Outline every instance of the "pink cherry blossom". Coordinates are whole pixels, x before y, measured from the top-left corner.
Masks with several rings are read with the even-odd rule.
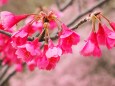
[[[28,33],[23,30],[20,30],[18,31],[14,33],[13,32],[12,38],[11,36],[12,42],[11,43],[13,47],[17,48],[17,46],[20,46],[26,43],[27,41]]]
[[[91,55],[99,57],[101,56],[101,51],[98,44],[96,34],[95,32],[91,32],[90,36],[89,36],[87,41],[86,42],[84,46],[80,52],[82,55],[87,56],[91,56]]]
[[[0,0],[0,7],[7,3],[9,1],[7,0]]]
[[[17,59],[16,53],[15,55],[16,50],[15,47],[14,49],[10,43],[10,38],[8,41],[7,39],[4,47],[1,53],[1,57],[3,57],[3,60],[2,65],[8,64],[9,65],[20,63],[20,61],[21,60]]]
[[[16,64],[15,67],[17,72],[22,72],[23,68],[23,65],[21,64]]]
[[[80,36],[73,31],[69,29],[66,25],[62,24],[62,31],[59,35],[60,39],[59,37],[59,44],[62,49],[64,53],[72,53],[72,45],[74,45],[78,44],[78,43],[80,40]]]
[[[48,46],[49,44],[48,49],[46,52],[46,57],[49,58],[56,57],[60,57],[62,55],[62,51],[60,47],[56,46],[55,47],[53,43],[50,39],[49,42]]]
[[[108,49],[110,49],[115,46],[115,32],[111,30],[104,24],[102,25],[103,24],[99,24],[99,28],[97,34],[97,38],[99,43],[103,45],[107,46]]]
[[[97,39],[99,44],[104,45],[106,44],[106,35],[101,23],[99,23],[97,34]]]
[[[33,71],[34,70],[36,66],[36,62],[33,60],[28,62],[27,61],[27,65],[30,71]]]
[[[53,42],[49,39],[48,46],[48,48],[46,52],[46,56],[49,62],[48,66],[45,68],[48,70],[54,69],[57,63],[60,59],[61,54],[62,56],[62,51],[60,47],[58,46],[54,46]]]
[[[37,64],[37,67],[40,69],[46,69],[46,68],[49,63],[49,62],[45,54],[48,49],[48,45],[46,43],[44,46],[44,49],[40,56],[38,56],[36,60]]]
[[[53,20],[51,21],[49,21],[50,26],[49,27],[51,30],[57,27],[57,25],[55,21]]]
[[[57,63],[60,59],[60,57],[56,58],[57,57],[53,57],[48,59],[49,64],[47,65],[46,70],[49,70],[54,69]]]
[[[47,58],[43,52],[37,59],[37,67],[40,69],[46,69],[47,65],[48,67],[49,62]]]
[[[21,28],[23,30],[28,33],[29,36],[31,36],[36,32],[32,26],[32,25],[28,23],[29,24],[27,24]]]
[[[0,34],[0,52],[2,52],[3,51],[5,46],[7,45],[5,44],[9,41],[7,40],[10,40],[10,37],[6,36],[7,35]]]
[[[43,23],[40,21],[34,21],[31,26],[34,31],[38,31],[41,32],[43,28]],[[28,17],[25,21],[25,24],[27,24],[32,21],[34,20],[34,16],[32,16]]]
[[[12,27],[17,24],[17,23],[23,19],[27,18],[28,16],[28,14],[19,15],[15,15],[12,13],[7,11],[4,11],[0,12],[0,19],[1,23],[3,26],[5,30],[6,30]]]
[[[115,32],[111,30],[104,24],[103,23],[103,27],[106,35],[106,45],[108,49],[110,49],[115,46]]]
[[[37,65],[40,69],[44,69],[49,70],[54,69],[56,65],[59,60],[61,55],[62,55],[62,51],[60,47],[56,46],[55,47],[51,40],[49,40],[48,45],[46,44],[45,43],[44,50],[41,55],[42,56],[39,56],[37,61]]]
[[[39,54],[40,56],[40,49],[39,51],[40,45],[40,44],[37,39],[31,42],[28,42],[25,44],[21,46],[18,46],[18,49],[16,51],[17,58],[20,58],[26,62],[31,61],[37,57]]]
[[[115,22],[111,22],[109,23],[113,30],[115,31]]]

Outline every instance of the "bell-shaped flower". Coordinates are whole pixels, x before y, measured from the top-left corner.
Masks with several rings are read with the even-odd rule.
[[[7,0],[0,0],[0,7],[7,3],[9,1]]]
[[[104,24],[101,24],[100,22],[99,27],[97,33],[97,38],[99,43],[103,45],[107,46],[108,49],[110,49],[115,46],[115,32],[111,30]]]
[[[6,11],[2,11],[1,13],[0,11],[0,22],[3,26],[5,30],[7,30],[15,25],[20,21],[28,17],[30,15],[26,14],[20,15],[16,15],[10,12]]]
[[[14,33],[13,34],[11,38],[12,39],[11,43],[13,47],[17,48],[17,46],[20,46],[26,43],[27,41],[28,33],[23,30],[20,30]]]
[[[33,20],[35,20],[34,17],[35,16],[31,16],[29,17],[25,20],[25,24],[27,24],[31,22],[31,21],[34,21],[33,23],[31,25],[33,31],[36,32],[37,31],[41,32],[43,28],[43,23],[40,21],[35,21]]]
[[[115,32],[111,30],[104,24],[101,26],[103,26],[106,36],[106,45],[108,49],[110,49],[115,46]]]
[[[28,62],[27,63],[28,68],[31,72],[32,71],[35,69],[36,65],[36,64],[35,60],[33,60]]]
[[[25,44],[21,46],[18,46],[17,50],[16,51],[17,58],[20,58],[26,62],[31,61],[37,57],[39,54],[40,56],[40,51],[39,47],[40,49],[40,44],[37,39],[31,42],[28,42]]]
[[[97,39],[99,44],[104,45],[106,44],[106,35],[104,29],[105,28],[103,28],[101,23],[99,23],[98,28],[97,35]]]
[[[61,48],[63,51],[63,53],[72,53],[72,45],[77,45],[80,40],[80,36],[73,31],[68,28],[65,24],[62,24],[62,30],[59,34],[59,44]]]
[[[46,56],[49,62],[48,66],[45,68],[48,70],[54,69],[56,65],[59,60],[61,55],[62,55],[62,51],[60,47],[58,46],[54,46],[53,42],[50,40],[49,39],[48,46],[48,50],[46,52]]]
[[[113,30],[115,31],[115,22],[111,22],[109,23]]]
[[[37,67],[40,69],[46,69],[46,68],[49,63],[49,62],[45,54],[48,48],[48,45],[46,44],[45,43],[44,48],[43,52],[39,55],[41,56],[38,56],[36,60],[35,60],[37,64]]]
[[[101,55],[101,51],[98,44],[96,34],[95,32],[91,32],[90,36],[89,36],[87,41],[86,39],[86,42],[84,46],[80,52],[81,54],[85,56],[89,56],[94,55],[92,56],[100,57]]]

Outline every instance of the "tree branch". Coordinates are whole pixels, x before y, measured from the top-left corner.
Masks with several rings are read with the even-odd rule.
[[[13,35],[11,33],[4,30],[1,30],[0,28],[0,33],[7,35],[7,36],[11,37]],[[35,39],[32,37],[28,37],[28,41],[33,41]]]
[[[9,77],[8,75],[5,80],[1,82],[0,81],[0,86],[4,86],[5,83],[15,74],[16,74],[16,73],[15,69],[10,75],[9,73]]]
[[[74,24],[75,22],[81,18],[95,9],[103,5],[109,1],[110,0],[103,0],[101,1],[95,5],[91,8],[85,11],[75,18],[74,17],[74,21],[73,19],[69,24],[66,25],[70,26]]]
[[[4,34],[10,37],[13,35],[11,33],[4,30],[1,30],[0,28],[0,33]]]
[[[61,7],[60,8],[60,4],[59,0],[55,0],[57,6],[60,11],[63,11],[71,5],[72,5],[73,1],[74,0],[70,0],[65,4]]]
[[[9,68],[9,66],[7,66],[4,70],[0,77],[0,82],[1,80],[7,72]]]

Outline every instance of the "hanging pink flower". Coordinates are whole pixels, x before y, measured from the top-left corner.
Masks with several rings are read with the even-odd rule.
[[[115,31],[115,22],[111,22],[109,23],[113,30]]]
[[[30,15],[26,14],[20,15],[15,15],[12,13],[7,11],[3,11],[1,12],[0,13],[0,19],[1,23],[3,26],[5,30],[6,30],[12,27],[18,23],[20,21],[28,17]]]
[[[115,46],[115,32],[111,30],[104,24],[102,25],[106,35],[106,45],[108,49],[110,49]]]
[[[104,45],[106,44],[106,35],[101,23],[99,23],[97,34],[97,39],[99,44]]]
[[[31,22],[31,21],[35,21],[31,24],[31,26],[34,32],[38,31],[41,32],[43,28],[43,23],[40,21],[38,20],[37,22],[34,18],[34,16],[32,16],[28,17],[25,21],[25,24],[27,24]]]
[[[48,70],[54,69],[57,63],[60,59],[61,54],[62,56],[62,51],[60,47],[58,46],[54,46],[53,42],[50,40],[49,40],[48,44],[48,48],[46,52],[46,56],[47,58],[49,63],[47,67],[45,68]]]
[[[37,39],[31,42],[29,42],[21,46],[18,46],[16,53],[18,59],[19,58],[20,58],[26,62],[32,61],[34,59],[39,55],[40,55],[40,49],[39,51],[40,45],[40,44]]]
[[[62,51],[60,47],[56,46],[55,47],[53,43],[50,39],[48,43],[49,47],[48,45],[48,50],[46,52],[46,57],[48,58],[57,57],[57,58],[61,56],[62,55]]]
[[[59,60],[61,55],[62,55],[62,51],[60,47],[56,46],[55,47],[51,40],[50,39],[47,46],[47,43],[44,47],[44,50],[41,55],[42,56],[39,56],[37,61],[37,65],[40,69],[44,69],[49,70],[54,69],[56,65]]]
[[[49,62],[45,54],[48,49],[48,45],[46,43],[44,46],[44,50],[43,51],[40,55],[40,57],[39,55],[35,61],[37,62],[37,67],[40,69],[46,69],[47,65],[48,67]]]
[[[23,65],[21,64],[16,64],[15,67],[17,72],[22,72],[23,68]]]
[[[95,32],[91,32],[90,36],[89,36],[87,41],[86,42],[84,46],[80,52],[82,55],[87,56],[91,56],[91,55],[99,57],[101,56],[101,51],[98,44],[96,34]]]
[[[0,0],[0,7],[7,3],[9,1],[7,0]]]
[[[27,65],[30,71],[33,71],[34,70],[36,66],[36,62],[33,60],[28,62],[27,61]]]
[[[18,31],[14,33],[13,32],[12,38],[11,36],[12,42],[11,43],[13,47],[17,48],[17,46],[20,46],[26,43],[27,41],[28,33],[23,30],[20,30]]]
[[[102,25],[103,24],[99,24],[99,28],[97,34],[97,38],[99,43],[103,45],[107,46],[108,49],[110,49],[115,46],[115,32],[111,30],[104,24]]]
[[[59,35],[59,44],[63,51],[63,53],[72,53],[72,45],[74,45],[78,44],[78,43],[80,40],[80,36],[73,31],[68,28],[65,24],[62,24],[62,31]]]

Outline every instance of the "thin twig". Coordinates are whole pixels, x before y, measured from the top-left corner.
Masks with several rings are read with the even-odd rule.
[[[11,33],[4,30],[1,30],[0,28],[0,33],[4,34],[10,37],[13,35]]]
[[[91,8],[85,11],[75,18],[74,17],[74,21],[73,19],[69,24],[66,25],[70,26],[74,24],[75,22],[81,18],[95,9],[103,5],[109,1],[110,0],[103,0],[101,1],[95,5]]]
[[[11,37],[13,35],[11,33],[4,30],[1,30],[0,28],[0,33],[7,35],[7,36]],[[28,41],[33,41],[35,39],[32,37],[28,37]]]
[[[11,74],[10,73],[8,77],[6,77],[6,78],[2,83],[1,81],[0,86],[4,86],[5,83],[15,74],[16,74],[16,73],[15,69]]]
[[[1,80],[7,72],[9,68],[9,66],[7,66],[4,70],[0,77],[0,82]]]
[[[72,5],[72,4],[74,0],[70,0],[65,4],[61,7],[60,4],[59,0],[55,0],[57,6],[60,11],[63,11],[71,5]]]
[[[89,19],[88,18],[84,18],[84,19],[80,21],[77,25],[72,28],[71,29],[71,30],[75,30],[76,29],[81,25],[88,21]],[[53,40],[54,40],[58,38],[58,37],[57,33],[58,35],[58,31],[55,36],[50,38]],[[94,14],[95,16],[99,14],[101,12],[98,12]]]

